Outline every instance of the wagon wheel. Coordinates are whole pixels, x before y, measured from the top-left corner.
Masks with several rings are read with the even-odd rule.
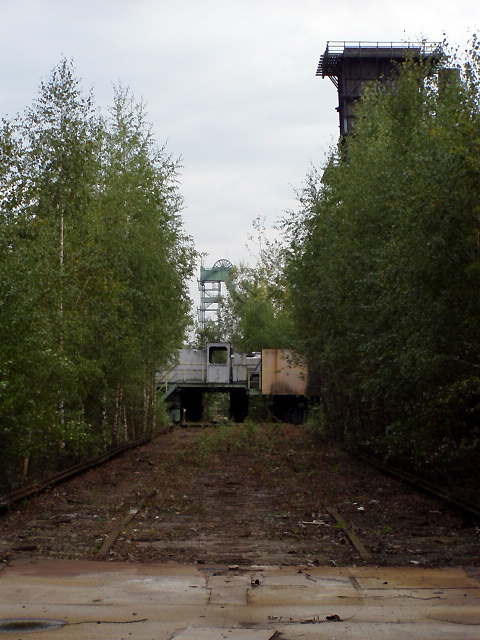
[[[213,266],[213,268],[229,268],[227,269],[233,268],[233,264],[227,259],[219,259]]]

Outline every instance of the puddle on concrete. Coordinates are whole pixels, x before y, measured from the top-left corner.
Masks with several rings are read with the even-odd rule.
[[[52,619],[30,618],[9,618],[7,619],[0,619],[0,633],[24,632],[22,633],[37,632],[61,628],[68,624],[66,621]]]

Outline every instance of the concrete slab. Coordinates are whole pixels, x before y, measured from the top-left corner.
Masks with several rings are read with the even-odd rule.
[[[68,623],[63,627],[45,631],[41,637],[63,640],[119,639],[192,640],[268,640],[278,632],[281,638],[309,640],[327,638],[367,640],[479,639],[480,635],[480,572],[475,569],[386,569],[370,567],[336,568],[253,567],[231,571],[226,567],[122,564],[109,562],[45,561],[17,561],[0,572],[0,618],[58,619]],[[6,639],[19,640],[19,632],[2,634]],[[22,640],[26,640],[29,634],[22,632]]]
[[[226,575],[228,576],[215,576],[209,577],[207,585],[211,592],[209,603],[212,604],[247,605],[247,590],[251,585],[250,577],[244,576]]]
[[[209,628],[189,628],[175,636],[175,640],[261,640],[270,640],[277,632],[270,630],[234,629],[232,630]]]
[[[468,586],[478,586],[479,576],[473,570],[469,576],[464,569],[455,568],[426,569],[411,567],[390,569],[375,567],[359,567],[351,571],[362,588],[384,588],[389,589],[406,587],[410,588],[415,587],[420,589],[429,588],[458,588],[463,589]]]

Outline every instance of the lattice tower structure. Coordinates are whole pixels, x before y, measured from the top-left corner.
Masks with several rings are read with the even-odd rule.
[[[216,261],[212,268],[207,268],[201,265],[200,272],[200,277],[198,281],[199,289],[201,293],[200,302],[200,306],[198,309],[198,318],[200,330],[204,330],[207,318],[212,317],[216,322],[218,319],[218,312],[222,291],[222,283],[229,283],[230,277],[233,266],[229,260],[225,259]]]

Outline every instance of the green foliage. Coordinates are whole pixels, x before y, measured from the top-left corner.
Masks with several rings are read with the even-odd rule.
[[[196,333],[191,348],[198,348],[202,349],[206,348],[207,344],[212,343],[224,342],[227,341],[223,333],[220,324],[207,317],[203,329],[198,326],[196,328]]]
[[[186,285],[193,269],[195,253],[182,229],[177,178],[178,165],[155,144],[142,104],[136,104],[128,91],[118,87],[109,118],[102,118],[95,108],[92,94],[83,96],[72,64],[63,59],[40,89],[40,95],[20,119],[3,123],[0,133],[0,310],[0,415],[4,484],[13,483],[26,459],[31,470],[47,469],[70,458],[75,458],[152,428],[157,418],[155,372],[182,341],[188,321],[189,302]]]
[[[248,419],[243,423],[233,423],[229,422],[212,428],[205,429],[199,440],[196,458],[196,463],[203,467],[212,456],[227,452],[238,453],[247,453],[252,457],[252,461],[262,459],[267,460],[281,444],[281,434],[280,427],[271,423],[259,423]]]
[[[246,352],[261,351],[262,348],[287,348],[292,344],[293,325],[288,306],[286,303],[288,296],[283,275],[283,248],[278,241],[272,242],[266,239],[264,225],[258,217],[253,223],[257,236],[249,238],[258,247],[257,264],[253,267],[242,264],[236,266],[233,271],[226,298],[222,302],[220,314],[220,325],[223,335],[227,335],[238,350]]]
[[[301,198],[302,212],[284,221],[290,244],[287,273],[294,316],[300,338],[297,348],[309,361],[311,391],[319,397],[329,432],[343,438],[375,446],[386,455],[408,458],[414,466],[426,465],[434,451],[439,451],[446,438],[459,448],[464,441],[472,444],[479,413],[478,375],[480,310],[478,292],[480,283],[479,214],[480,189],[479,66],[478,43],[475,39],[458,74],[447,69],[458,64],[453,54],[434,70],[429,63],[407,61],[401,68],[394,88],[372,83],[358,108],[354,135],[349,138],[346,158],[342,150],[335,152],[322,173],[312,172]]]
[[[316,404],[309,408],[307,423],[307,428],[309,432],[318,437],[328,439],[329,435],[323,406],[319,404]]]

